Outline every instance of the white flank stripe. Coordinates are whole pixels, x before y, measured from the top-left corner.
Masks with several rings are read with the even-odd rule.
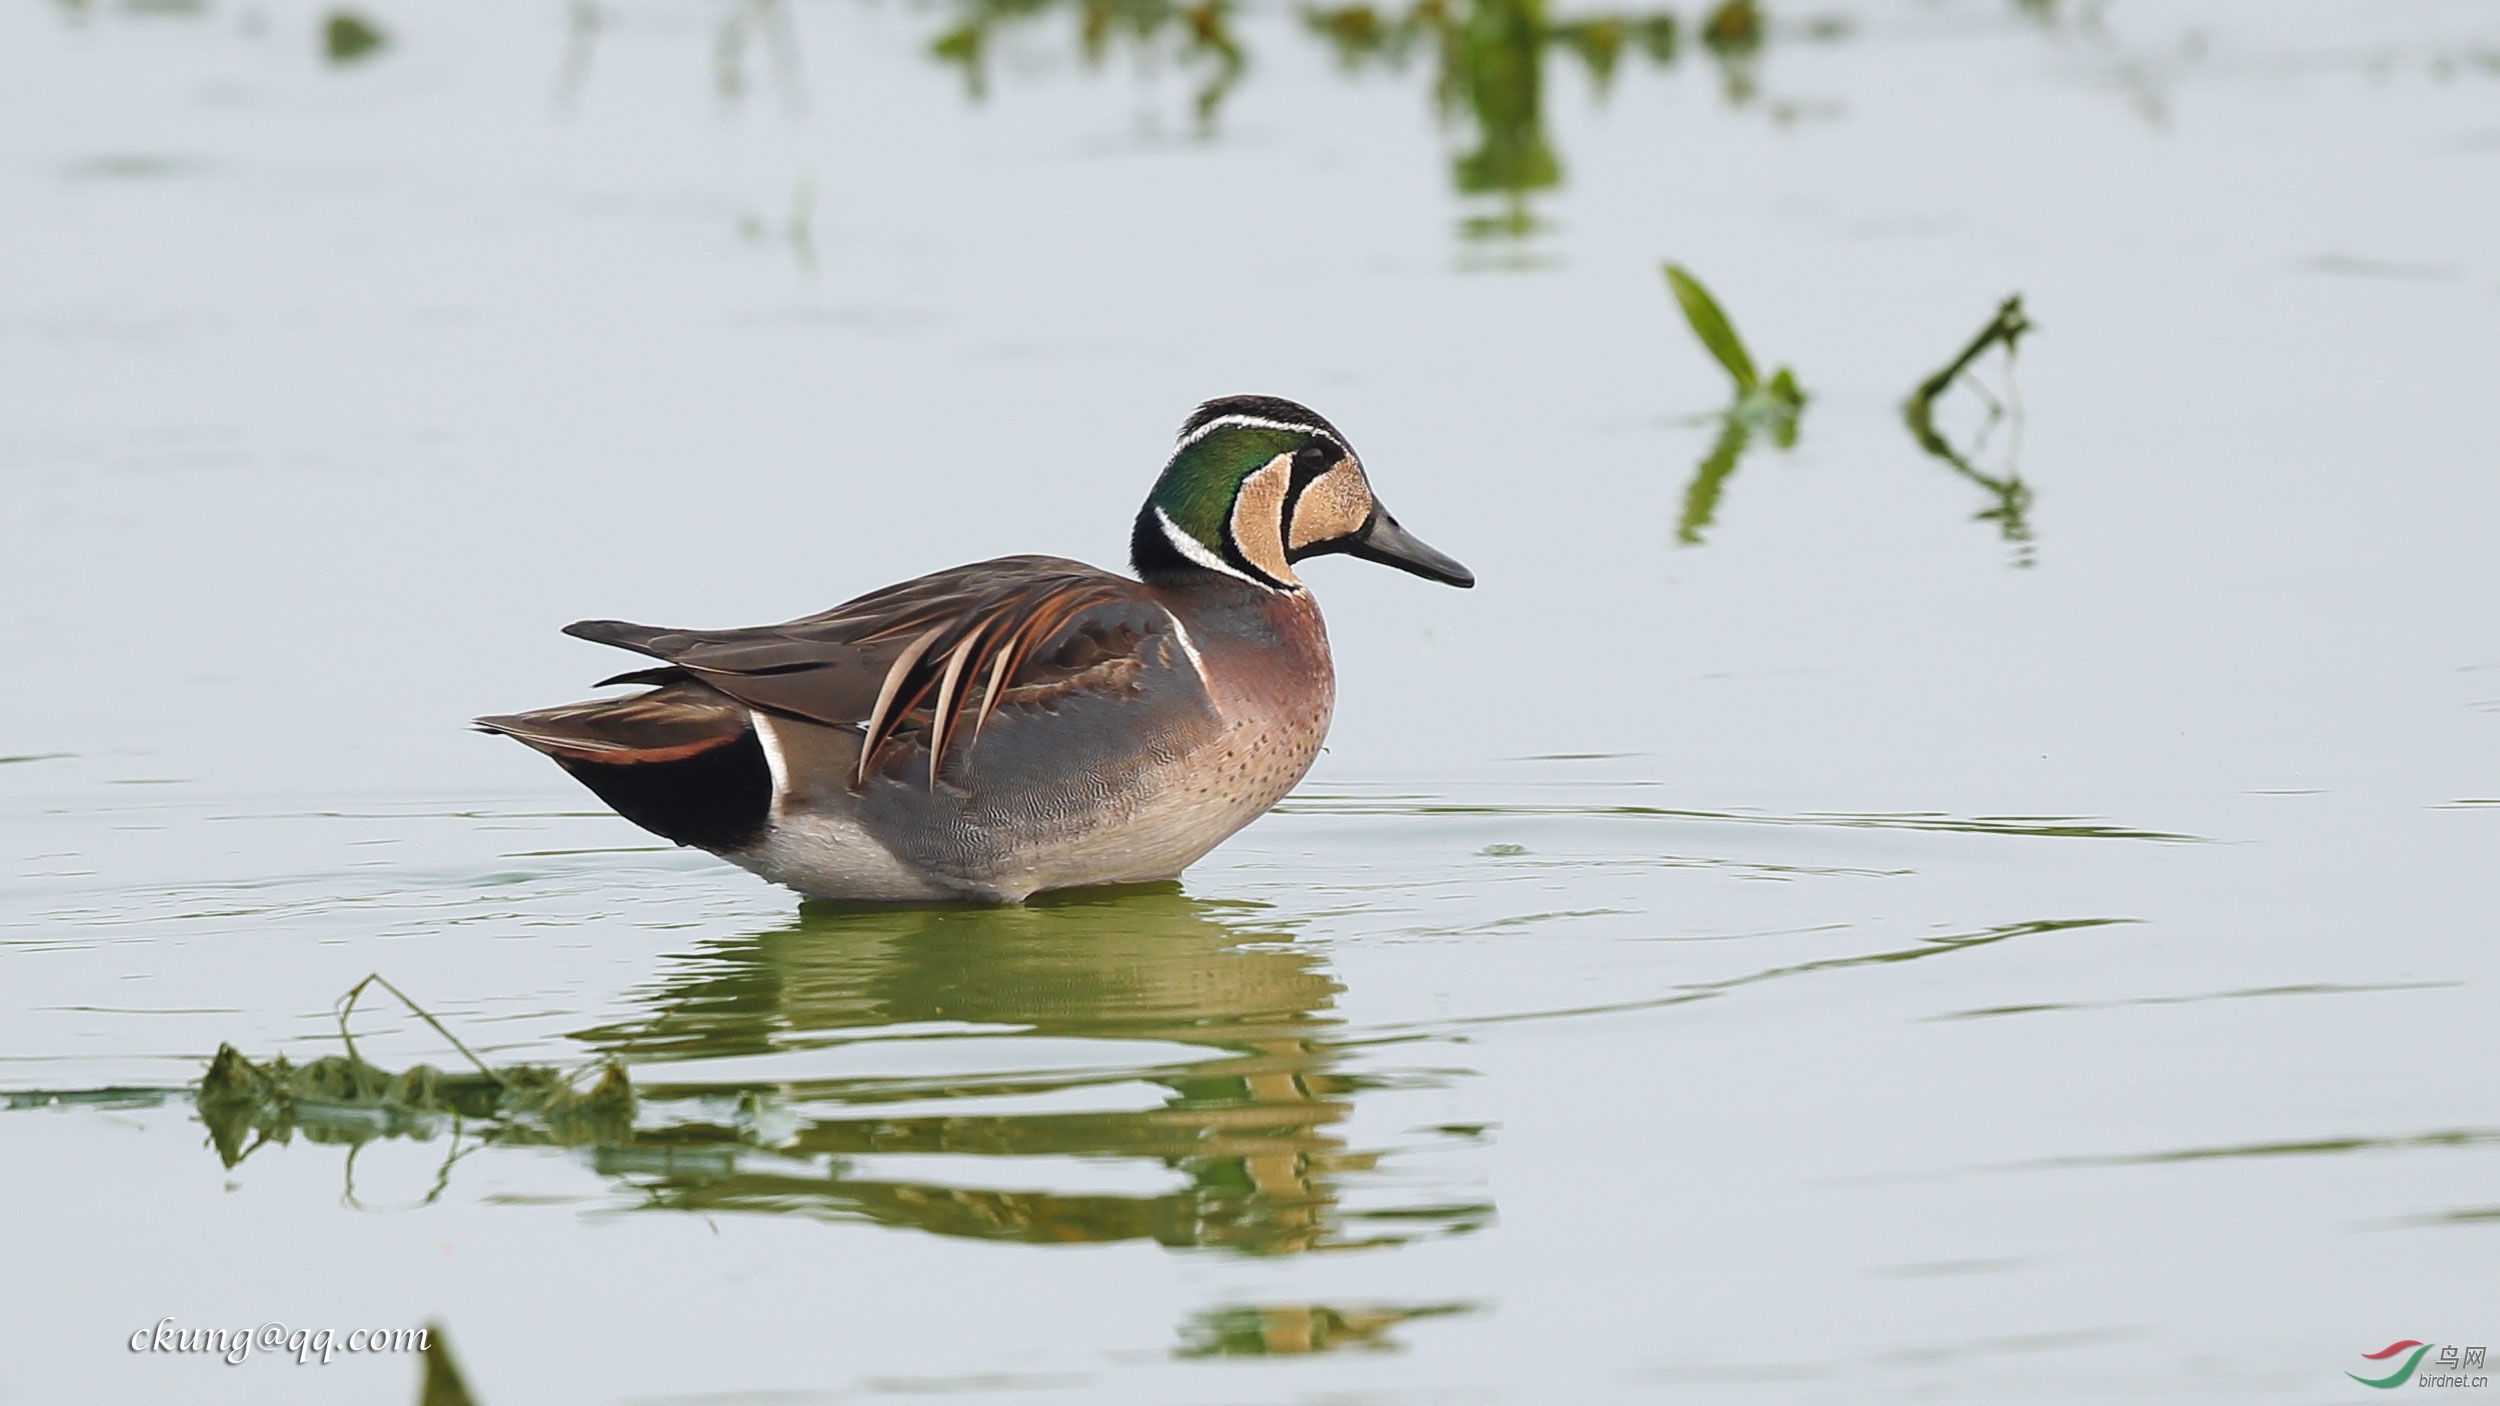
[[[1176,637],[1196,671],[1204,688],[1212,695],[1213,691],[1212,680],[1202,655],[1194,643],[1186,628],[1176,615],[1166,606],[1167,617],[1171,619]]]

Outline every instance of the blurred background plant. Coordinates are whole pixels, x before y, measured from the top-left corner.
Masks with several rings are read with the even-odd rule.
[[[1920,448],[1990,494],[1993,503],[1975,515],[1974,520],[1996,522],[2005,541],[2016,546],[2015,565],[2032,566],[2032,533],[2026,516],[2033,497],[2016,464],[2021,430],[2020,401],[2014,390],[2013,369],[2019,339],[2034,328],[2024,312],[2019,293],[2004,299],[1994,315],[1950,362],[1920,383],[1903,405],[1904,420]],[[1984,420],[1968,435],[1971,447],[1966,455],[1935,424],[1937,401],[1956,385],[1963,385],[1985,406]],[[1973,373],[1991,349],[2000,350],[2004,394],[2001,398]],[[1971,457],[1983,454],[2000,421],[2010,426],[2001,460],[1993,471],[1980,468]]]
[[[1145,60],[1169,58],[1196,76],[1192,102],[1198,133],[1211,133],[1217,111],[1247,69],[1246,55],[1231,26],[1232,5],[1226,0],[1195,0],[1195,4],[1165,0],[958,0],[956,21],[930,43],[931,54],[962,72],[968,93],[977,100],[987,95],[990,54],[1001,32],[1064,11],[1075,11],[1078,51],[1087,69],[1097,69],[1117,51]]]
[[[1677,57],[1679,24],[1668,11],[1612,12],[1556,21],[1542,0],[1418,0],[1396,17],[1368,4],[1304,10],[1305,24],[1332,47],[1348,72],[1377,67],[1400,72],[1423,53],[1433,66],[1433,100],[1442,122],[1471,126],[1473,145],[1452,158],[1452,182],[1462,195],[1490,198],[1496,208],[1464,219],[1462,231],[1476,238],[1517,238],[1537,229],[1527,198],[1562,183],[1562,165],[1545,130],[1543,70],[1547,54],[1559,50],[1579,60],[1598,94],[1607,92],[1627,52],[1659,69],[1672,65]]]
[[[323,52],[333,65],[347,65],[371,57],[387,45],[388,39],[383,30],[370,19],[351,11],[332,11],[322,24]]]

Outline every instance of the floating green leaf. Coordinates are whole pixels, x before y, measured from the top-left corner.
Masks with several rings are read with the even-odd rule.
[[[1733,379],[1740,396],[1754,391],[1760,382],[1753,361],[1723,311],[1705,288],[1681,266],[1671,262],[1664,265],[1664,273],[1672,292],[1697,338]]]

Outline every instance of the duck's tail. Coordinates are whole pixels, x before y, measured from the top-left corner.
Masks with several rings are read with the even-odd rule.
[[[474,719],[479,730],[509,736],[551,757],[631,822],[677,843],[719,852],[742,848],[760,835],[768,817],[774,788],[770,768],[746,706],[674,669],[660,669],[609,680],[657,685],[641,694]]]

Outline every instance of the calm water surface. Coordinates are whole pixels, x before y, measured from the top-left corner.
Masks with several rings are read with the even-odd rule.
[[[412,1400],[410,1358],[223,1362],[127,1350],[142,1325],[446,1326],[481,1401],[786,1402],[922,1397],[1175,1402],[2343,1398],[2383,1343],[2499,1338],[2500,486],[2488,407],[2500,320],[2500,25],[2487,5],[1926,3],[1774,8],[1759,34],[1699,10],[1567,11],[1511,0],[1375,10],[991,3],[375,5],[325,56],[323,9],[235,0],[87,0],[0,12],[0,1026],[0,1158],[10,1170],[0,1400]],[[1316,568],[1342,675],[1332,750],[1292,800],[1168,888],[985,911],[823,911],[617,821],[535,756],[461,730],[466,716],[572,698],[616,663],[554,629],[583,615],[714,625],[786,618],[927,568],[1022,549],[1114,562],[1173,425],[1196,399],[1244,390],[1300,397],[1347,428],[1403,521],[1480,573],[1466,594],[1345,561]],[[494,1063],[630,1067],[631,1123],[204,1117],[192,1089],[218,1045],[301,1062],[338,1051],[333,1001],[379,971]],[[1790,365],[1811,397],[1793,424],[1722,417],[1729,388],[1666,296],[1662,259],[1705,279],[1766,369]],[[1924,447],[1900,407],[2015,292],[2037,328],[1939,396]],[[359,1007],[358,1050],[389,1069],[460,1058],[385,997]]]

